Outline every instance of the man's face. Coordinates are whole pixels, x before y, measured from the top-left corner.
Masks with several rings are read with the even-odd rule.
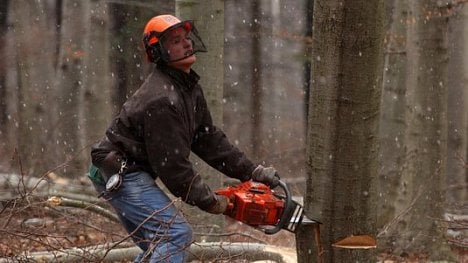
[[[189,32],[183,27],[179,27],[170,31],[167,36],[163,42],[164,47],[167,51],[169,55],[169,61],[175,61],[186,57],[192,55],[193,51],[192,42],[189,36]]]

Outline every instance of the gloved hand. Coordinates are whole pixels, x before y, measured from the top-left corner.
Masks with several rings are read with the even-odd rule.
[[[279,185],[280,178],[276,170],[272,167],[263,167],[262,165],[258,165],[254,170],[252,173],[252,180],[258,182],[263,183],[267,185],[272,189]]]
[[[207,212],[213,214],[223,214],[226,210],[229,203],[229,199],[225,196],[221,195],[215,195],[216,201],[216,202],[214,205],[207,209]]]

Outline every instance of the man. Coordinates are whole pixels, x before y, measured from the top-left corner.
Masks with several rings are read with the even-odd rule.
[[[186,202],[212,214],[223,214],[228,204],[227,197],[215,195],[194,170],[189,160],[189,153],[193,152],[210,165],[227,176],[244,181],[252,179],[274,187],[278,185],[279,177],[274,168],[255,165],[239,150],[229,142],[224,133],[214,125],[201,88],[198,83],[199,77],[191,68],[196,59],[195,53],[207,51],[191,21],[182,21],[171,15],[160,15],[149,20],[144,29],[144,43],[148,60],[156,64],[153,71],[139,89],[126,102],[106,132],[106,137],[94,146],[91,153],[93,164],[90,170],[90,176],[96,187],[115,209],[123,225],[131,235],[134,241],[144,252],[135,259],[135,263],[145,260],[152,262],[184,262],[185,250],[192,240],[192,229],[168,197],[154,182],[158,176],[172,194]]]

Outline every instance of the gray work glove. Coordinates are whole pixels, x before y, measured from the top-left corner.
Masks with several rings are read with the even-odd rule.
[[[272,167],[263,167],[262,165],[258,165],[254,170],[252,173],[252,180],[258,182],[262,183],[267,185],[272,189],[279,185],[280,178],[276,170]]]
[[[225,196],[221,195],[215,195],[216,201],[216,203],[206,210],[208,213],[215,214],[223,214],[226,210],[229,203],[229,199]]]

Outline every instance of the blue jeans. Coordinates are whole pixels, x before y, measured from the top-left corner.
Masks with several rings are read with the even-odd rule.
[[[192,229],[180,212],[168,197],[155,183],[154,179],[146,172],[135,172],[124,175],[122,184],[118,190],[108,193],[104,196],[110,203],[115,210],[123,225],[131,236],[133,240],[143,251],[133,262],[169,262],[174,263],[183,262],[186,254],[186,248],[192,243]],[[98,191],[104,186],[95,185]]]

